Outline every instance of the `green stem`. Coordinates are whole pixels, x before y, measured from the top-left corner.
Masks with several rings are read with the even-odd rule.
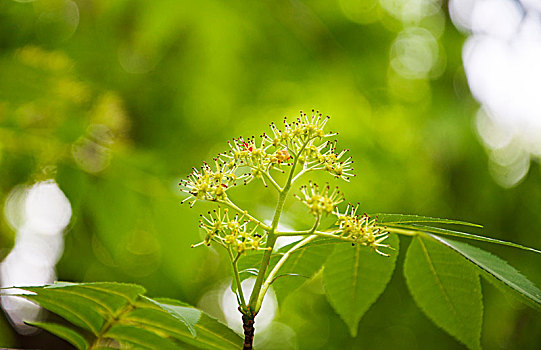
[[[263,172],[263,174],[275,188],[279,193],[280,191],[281,193],[282,189],[274,179],[268,172]]]
[[[229,198],[225,198],[224,200],[219,201],[219,203],[223,204],[235,210],[239,213],[243,214],[253,221],[255,222],[265,230],[269,231],[272,228],[270,227],[251,215],[245,210],[240,209],[240,208],[233,203]]]
[[[348,241],[348,240],[336,235],[341,230],[327,231],[329,232],[321,231],[304,230],[302,231],[276,231],[274,236],[294,236],[312,234],[312,233],[318,236],[326,238],[335,238]],[[376,227],[379,227],[390,233],[393,233],[408,236],[416,236],[423,231],[412,232],[411,230],[400,229],[400,228],[379,225]]]
[[[302,236],[306,235],[310,235],[314,233],[319,225],[321,219],[321,215],[318,215],[315,222],[311,229],[299,231],[275,231],[275,235],[278,236],[297,236],[301,235]]]
[[[262,289],[259,298],[257,302],[257,308],[260,308],[264,297],[268,289],[275,279],[278,272],[283,265],[294,252],[303,246],[314,240],[314,239],[318,237],[317,235],[312,235],[307,237],[302,240],[283,255],[271,272],[270,271],[269,275],[262,286]]]
[[[257,302],[264,297],[264,294],[260,296],[263,282],[265,278],[266,270],[267,270],[277,237],[275,233],[289,190],[290,190],[296,167],[298,163],[299,156],[305,148],[311,139],[307,139],[297,153],[294,160],[287,180],[280,193],[273,218],[271,226],[267,234],[267,248],[270,248],[263,255],[260,268],[250,297],[249,306],[250,310],[256,315],[258,313],[260,306]]]
[[[260,310],[257,307],[257,302],[259,298],[259,295],[263,281],[267,268],[269,264],[273,249],[277,238],[274,234],[276,228],[278,224],[279,220],[287,195],[288,186],[285,186],[283,191],[280,194],[278,201],[270,230],[268,231],[267,246],[269,250],[265,251],[262,259],[261,264],[252,293],[250,297],[249,307],[255,315]]]
[[[279,231],[275,232],[275,235],[279,237],[284,236],[304,236],[310,234],[311,230],[303,230],[301,231]]]
[[[241,303],[240,307],[244,315],[245,308],[247,307],[241,284],[240,276],[238,270],[237,262],[239,257],[241,256],[238,253],[236,258],[233,258],[233,255],[230,249],[227,249],[230,257],[231,258],[232,266],[237,286],[237,292],[240,299]]]
[[[377,226],[380,227],[386,231],[393,233],[399,234],[407,236],[415,236],[422,232],[421,231],[413,232],[410,230],[406,230],[398,228],[385,226]]]

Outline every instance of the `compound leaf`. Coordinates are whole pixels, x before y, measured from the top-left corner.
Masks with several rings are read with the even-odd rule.
[[[156,298],[152,299],[145,297],[136,304],[137,308],[125,317],[131,321],[135,321],[150,327],[158,327],[163,331],[167,331],[175,338],[187,344],[190,344],[203,349],[236,349],[242,346],[243,341],[236,333],[219,321],[212,317],[188,304],[173,299],[165,298]],[[180,319],[183,324],[189,323],[189,327],[179,327],[178,322]]]
[[[152,299],[143,296],[144,288],[136,285],[113,283],[70,283],[63,282],[52,285],[37,287],[19,287],[35,294],[19,294],[19,296],[35,301],[43,307],[57,314],[74,325],[71,327],[49,323],[28,323],[44,329],[68,341],[80,349],[86,349],[91,342],[95,346],[105,346],[110,339],[131,348],[154,349],[180,349],[196,347],[202,349],[239,349],[242,345],[243,341],[236,333],[218,321],[192,306],[175,300],[162,298]],[[92,335],[85,330],[92,331]]]

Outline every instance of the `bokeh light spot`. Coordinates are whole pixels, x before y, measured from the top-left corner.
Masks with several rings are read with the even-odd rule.
[[[434,67],[438,59],[438,43],[429,31],[425,29],[416,27],[412,27],[406,29],[400,33],[392,45],[391,50],[391,67],[398,73],[405,77],[414,79],[427,77],[429,73]]]

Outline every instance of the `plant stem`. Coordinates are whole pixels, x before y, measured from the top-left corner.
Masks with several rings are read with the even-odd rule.
[[[312,138],[308,138],[303,144],[295,156],[288,178],[280,193],[271,226],[267,234],[267,247],[269,250],[265,251],[262,259],[261,264],[250,298],[249,305],[249,309],[253,312],[255,317],[261,306],[258,301],[263,299],[264,294],[260,298],[261,289],[270,260],[274,246],[276,242],[277,236],[274,234],[278,225],[283,208],[294,177],[295,169],[298,163],[299,156],[303,151]]]
[[[271,272],[269,274],[263,285],[257,305],[260,306],[267,291],[270,286],[273,282],[279,270],[288,259],[291,255],[293,253],[300,248],[305,245],[312,241],[319,236],[316,235],[312,235],[307,237],[302,240],[283,255]]]
[[[241,284],[240,276],[238,271],[237,262],[240,255],[239,253],[236,258],[233,258],[233,255],[230,249],[227,249],[230,257],[231,258],[232,266],[236,282],[237,288],[237,294],[240,299],[240,304],[241,302],[240,309],[243,315],[247,306],[246,303]]]
[[[280,194],[278,201],[270,230],[268,231],[267,246],[269,250],[265,251],[262,259],[260,268],[250,297],[249,306],[250,310],[256,314],[259,310],[257,307],[257,302],[259,298],[259,295],[263,281],[267,268],[269,264],[273,249],[277,238],[274,234],[275,230],[278,225],[279,220],[287,195],[289,188],[286,183],[283,190]]]
[[[398,228],[385,226],[377,226],[380,227],[391,233],[402,234],[400,235],[411,236],[415,236],[422,232],[422,231],[413,232],[410,230],[406,230]]]
[[[282,189],[270,174],[268,171],[267,172],[263,172],[263,174],[269,181],[278,192],[281,192],[282,190]]]
[[[253,221],[255,222],[265,230],[269,231],[272,228],[270,227],[251,215],[245,210],[240,209],[237,205],[236,205],[228,198],[227,198],[224,200],[219,201],[219,203],[223,204],[235,210],[239,213],[243,214]]]
[[[311,228],[307,230],[297,231],[275,231],[275,235],[278,236],[297,236],[301,235],[302,236],[306,235],[310,235],[314,233],[319,225],[321,219],[321,215],[318,215],[314,224]]]
[[[242,317],[243,323],[244,335],[245,337],[243,346],[243,350],[252,350],[253,348],[253,342],[255,329],[254,328],[254,322],[255,324],[254,318],[247,315],[243,315]]]

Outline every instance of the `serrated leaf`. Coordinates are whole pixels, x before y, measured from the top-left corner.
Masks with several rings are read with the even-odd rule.
[[[104,338],[110,338],[132,348],[154,349],[183,348],[220,349],[239,349],[242,345],[243,341],[236,333],[218,321],[190,305],[172,299],[160,298],[151,299],[143,296],[144,288],[136,285],[113,283],[75,283],[61,282],[53,285],[20,288],[37,294],[25,294],[20,296],[37,302],[42,306],[64,318],[74,325],[91,331],[94,335],[93,343],[102,344]],[[65,337],[71,336],[73,341],[78,341],[77,336],[85,338],[74,329],[66,328]]]
[[[363,315],[382,293],[390,280],[394,270],[398,253],[399,241],[397,235],[390,235],[387,241],[395,250],[389,251],[390,257],[381,256],[368,247],[360,245],[353,246],[345,243],[337,244],[333,253],[328,258],[323,269],[323,281],[327,297],[330,303],[347,325],[352,336],[356,336],[360,319]]]
[[[25,294],[20,296],[32,301],[36,302],[46,309],[62,317],[68,321],[78,326],[88,330],[97,335],[105,322],[99,311],[97,311],[96,304],[90,301],[77,296],[59,292],[58,291],[52,292],[44,288],[33,287],[31,288],[20,288],[37,293],[36,295]]]
[[[541,251],[536,249],[524,246],[511,242],[504,241],[483,236],[458,231],[423,225],[412,224],[410,225],[392,225],[386,226],[387,231],[393,232],[406,231],[413,233],[419,232],[432,233],[437,235],[452,236],[472,240],[482,241],[516,248],[541,254]]]
[[[80,350],[86,350],[89,346],[85,338],[80,334],[76,331],[70,328],[63,325],[53,323],[39,322],[24,322],[27,324],[40,328],[49,332],[65,340],[71,344],[75,347]]]
[[[119,310],[135,300],[139,294],[144,293],[145,289],[139,285],[110,282],[82,283],[58,282],[54,284],[38,287],[22,287],[20,288],[37,294],[35,295],[21,295],[25,298],[37,302],[43,307],[57,314],[72,323],[78,326],[91,331],[95,334],[98,334],[105,321],[113,317]]]
[[[144,288],[139,285],[110,282],[80,283],[57,282],[57,283],[42,287],[48,292],[63,294],[64,293],[76,296],[94,303],[99,310],[106,316],[112,316],[118,312],[118,310],[135,301],[137,297],[145,292]],[[25,289],[32,291],[32,287]]]
[[[442,238],[442,237],[433,236],[433,238],[449,247],[463,256],[476,266],[483,274],[491,282],[500,287],[505,286],[507,290],[517,295],[530,305],[541,311],[541,291],[530,281],[518,271],[502,259],[494,255],[479,248],[464,243]]]
[[[197,347],[203,349],[218,349],[222,350],[231,349],[237,349],[242,347],[243,341],[236,333],[222,323],[199,310],[200,316],[198,320],[193,325],[196,335],[195,339],[187,327],[180,327],[178,318],[172,315],[166,310],[155,303],[156,302],[160,304],[181,307],[188,307],[195,309],[187,304],[172,299],[162,298],[155,298],[153,303],[146,298],[137,303],[137,308],[128,314],[124,319],[130,322],[136,322],[148,328],[162,331],[183,342]]]
[[[191,333],[192,337],[196,337],[197,333],[196,334],[195,326],[201,317],[201,311],[192,307],[189,307],[181,305],[176,305],[168,303],[163,303],[159,302],[147,297],[143,297],[151,302],[155,304],[167,312],[172,316],[185,324]]]
[[[404,272],[408,287],[416,303],[427,316],[437,325],[463,343],[470,349],[481,349],[480,340],[483,310],[481,287],[478,273],[469,262],[452,250],[432,238],[425,235],[417,235],[412,241],[408,249],[404,265]]]
[[[400,224],[423,223],[435,223],[457,225],[467,226],[474,227],[482,228],[482,225],[477,224],[458,220],[435,218],[423,216],[416,215],[398,214],[388,214],[380,213],[378,214],[369,215],[372,217],[377,217],[378,223],[383,224]]]

